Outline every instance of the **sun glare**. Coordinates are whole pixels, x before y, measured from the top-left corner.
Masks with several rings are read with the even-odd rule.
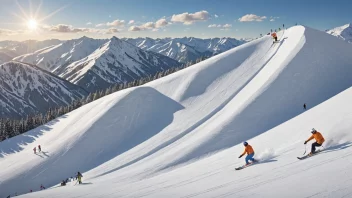
[[[37,28],[37,24],[36,20],[32,19],[30,19],[27,23],[28,28],[31,30],[35,30]]]

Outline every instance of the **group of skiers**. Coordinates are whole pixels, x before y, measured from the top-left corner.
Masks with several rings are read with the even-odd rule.
[[[315,139],[316,143],[315,141],[311,146],[311,152],[307,155],[312,156],[316,151],[316,147],[321,147],[325,140],[321,133],[316,130],[317,129],[312,128],[311,132],[312,134],[304,143],[305,145],[310,141],[314,139]],[[243,143],[243,144],[245,148],[244,152],[238,157],[240,158],[246,154],[247,152],[247,155],[245,159],[246,163],[246,166],[256,162],[258,161],[253,158],[255,153],[253,147],[246,142]],[[250,160],[251,162],[251,163],[249,162]]]
[[[38,152],[41,152],[41,147],[42,146],[38,145]],[[35,146],[33,150],[34,152],[35,155],[37,152],[37,150]]]
[[[83,176],[79,171],[75,177],[71,177],[71,181],[74,181],[72,180],[76,179],[79,181],[76,181],[80,184],[82,184],[82,178]],[[61,184],[59,185],[63,186],[67,186],[66,185],[70,180],[68,177],[66,180],[62,180]]]

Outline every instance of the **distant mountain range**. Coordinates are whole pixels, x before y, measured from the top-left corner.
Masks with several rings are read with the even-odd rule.
[[[327,33],[337,37],[341,39],[346,41],[347,42],[352,43],[352,23],[348,24],[338,27],[326,31]]]
[[[176,60],[182,63],[185,63],[190,61],[194,61],[199,58],[205,56],[212,56],[223,52],[247,42],[243,40],[239,40],[232,38],[222,38],[202,39],[191,37],[185,37],[183,38],[166,38],[162,39],[142,38],[124,38],[124,40],[140,48],[148,51],[152,51],[167,56]]]
[[[13,57],[19,56],[24,54],[31,53],[37,50],[42,49],[46,47],[56,45],[61,43],[64,42],[56,39],[50,39],[52,40],[37,41],[33,40],[21,41],[23,42],[17,41],[0,41],[0,52],[6,53],[8,56]]]
[[[74,100],[82,98],[88,95],[88,92],[80,87],[58,77],[33,65],[11,61],[0,65],[0,106],[1,110],[0,117],[9,117],[20,118],[30,114],[34,114],[40,112],[46,112],[51,107],[56,107],[68,105]]]
[[[83,87],[89,91],[95,91],[103,88],[107,88],[114,84],[119,83],[129,82],[140,79],[143,77],[152,76],[161,71],[167,70],[173,67],[177,67],[181,64],[175,60],[157,53],[143,50],[133,45],[115,37],[113,37],[91,54],[86,57],[71,64],[66,67],[58,68],[54,71],[54,73],[65,79],[69,80],[73,83]]]

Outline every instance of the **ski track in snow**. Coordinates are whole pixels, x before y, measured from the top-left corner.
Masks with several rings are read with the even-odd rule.
[[[203,197],[352,197],[352,167],[352,107],[349,103],[352,96],[352,66],[352,46],[323,32],[300,26],[296,26],[279,33],[280,43],[272,45],[272,40],[269,35],[245,44],[178,72],[141,86],[120,91],[88,104],[45,125],[0,144],[0,150],[4,156],[0,158],[0,196],[7,196],[16,192],[25,197]],[[313,127],[322,133],[326,140],[323,150],[320,154],[304,160],[298,160],[305,148],[303,142],[308,138]],[[238,159],[243,150],[242,141],[247,141],[253,146],[258,163],[240,170],[234,169],[244,164],[244,158]],[[64,187],[56,188],[63,179],[73,176],[78,171],[83,172],[83,185],[74,185],[75,180]],[[41,144],[44,153],[34,155],[32,149]],[[27,144],[20,139],[33,134],[34,141]],[[10,147],[16,148],[20,145],[22,149],[16,153],[6,153]],[[51,189],[38,191],[41,184]],[[309,108],[304,111],[302,106],[305,102]],[[306,147],[308,153],[312,140]],[[37,192],[28,193],[30,189]]]

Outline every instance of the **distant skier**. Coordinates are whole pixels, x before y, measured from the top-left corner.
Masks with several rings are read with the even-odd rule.
[[[34,147],[33,152],[34,150],[34,154],[36,154],[36,147]]]
[[[61,186],[66,186],[66,182],[63,180],[62,179]]]
[[[283,25],[283,30],[284,28],[284,23]]]
[[[82,182],[82,179],[83,175],[79,172],[78,172],[76,177],[78,180],[79,184],[83,183]]]
[[[277,36],[276,32],[273,32],[271,35],[275,41],[276,43],[277,41]]]
[[[310,141],[310,140],[314,139],[317,141],[313,143],[311,147],[311,153],[310,151],[309,155],[313,155],[315,153],[316,147],[318,147],[322,146],[322,145],[325,140],[321,133],[316,130],[317,129],[312,128],[311,132],[312,134],[312,135],[309,139],[304,142],[304,144],[308,144],[306,143]]]
[[[246,154],[247,152],[247,155],[245,159],[246,163],[246,165],[249,165],[249,161],[255,162],[257,161],[253,158],[254,156],[254,151],[252,147],[253,146],[251,146],[246,142],[244,142],[243,145],[245,146],[245,150],[244,151],[239,157],[240,158]]]
[[[46,188],[41,184],[40,189],[43,190]]]
[[[303,108],[306,110],[306,104],[304,102]]]
[[[42,146],[38,145],[38,151],[41,152],[41,147]]]

